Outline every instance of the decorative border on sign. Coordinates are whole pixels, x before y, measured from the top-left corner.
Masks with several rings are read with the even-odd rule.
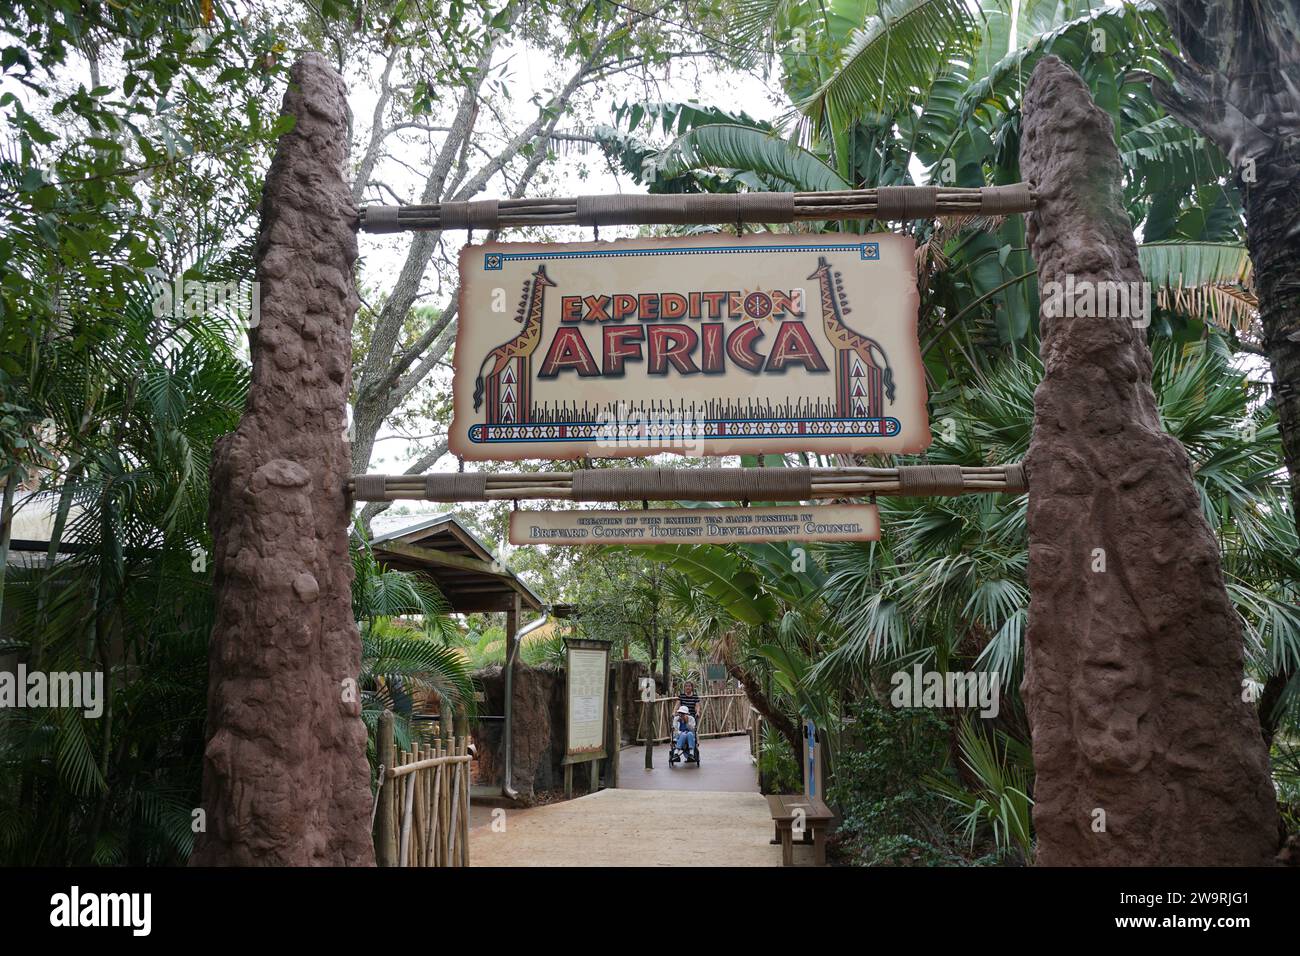
[[[726,420],[706,420],[701,423],[703,431],[683,427],[685,423],[640,423],[635,435],[623,430],[611,435],[610,424],[584,421],[558,422],[475,424],[468,429],[468,437],[474,444],[506,444],[524,442],[590,442],[606,437],[633,447],[642,442],[670,443],[709,439],[788,439],[795,436],[809,439],[870,438],[890,437],[900,434],[902,424],[894,417],[868,419],[852,418]]]
[[[506,261],[542,261],[564,259],[720,254],[836,252],[858,252],[862,261],[880,261],[879,242],[858,243],[811,244],[770,246],[761,245],[726,247],[703,246],[697,247],[660,247],[640,249],[582,250],[578,251],[535,253],[514,253],[492,252],[484,254],[483,271],[501,271]]]

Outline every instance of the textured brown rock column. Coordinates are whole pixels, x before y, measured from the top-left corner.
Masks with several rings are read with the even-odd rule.
[[[218,441],[212,461],[209,523],[214,535],[217,619],[212,633],[203,798],[207,824],[192,862],[201,865],[373,865],[366,735],[355,693],[344,692],[360,672],[360,643],[350,607],[351,566],[346,543],[351,509],[343,491],[350,460],[343,434],[350,377],[350,330],[358,302],[352,272],[357,252],[352,210],[343,172],[347,146],[345,91],[341,80],[321,55],[309,54],[292,67],[283,110],[297,118],[295,128],[282,137],[265,185],[256,267],[261,292],[260,325],[252,333],[252,381],[245,413],[236,431]]]
[[[1259,726],[1251,706],[1242,701],[1243,649],[1241,632],[1224,587],[1216,542],[1200,510],[1185,450],[1161,429],[1151,384],[1151,361],[1143,333],[1127,318],[1049,318],[1045,307],[1041,350],[1046,374],[1035,396],[1035,420],[1028,458],[1031,602],[1024,687],[1033,739],[1038,863],[1045,865],[1211,865],[1268,863],[1276,849],[1278,817]],[[1027,231],[1045,306],[1053,283],[1141,282],[1133,229],[1121,203],[1121,167],[1110,117],[1096,106],[1079,76],[1051,55],[1038,63],[1025,95],[1020,169],[1039,199]]]

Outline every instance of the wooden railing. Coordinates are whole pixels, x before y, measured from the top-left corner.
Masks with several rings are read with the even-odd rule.
[[[752,763],[757,767],[761,756],[763,724],[764,719],[758,710],[749,706],[749,723],[748,730]]]
[[[420,867],[463,867],[469,864],[469,840],[470,755],[466,736],[430,745],[417,745],[411,750],[394,754],[390,721],[381,720],[379,746],[381,769],[380,787],[376,797],[376,860],[380,866]],[[384,766],[386,756],[393,766]]]
[[[743,734],[749,731],[749,704],[744,692],[701,695],[697,715],[697,733],[702,738]],[[649,708],[649,726],[654,728],[653,742],[668,742],[671,736],[671,719],[678,705],[678,697],[672,696],[637,702],[640,708],[637,715],[638,740],[644,744],[645,710]]]

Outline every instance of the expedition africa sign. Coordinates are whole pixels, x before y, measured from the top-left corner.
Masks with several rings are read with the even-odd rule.
[[[638,456],[669,450],[696,456],[809,451],[827,453],[918,453],[930,444],[924,378],[916,330],[918,300],[912,239],[890,235],[762,235],[619,240],[611,243],[470,245],[461,250],[460,322],[456,347],[451,451],[470,460]]]

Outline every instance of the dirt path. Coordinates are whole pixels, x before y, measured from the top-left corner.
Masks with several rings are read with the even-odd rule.
[[[654,771],[643,770],[643,748],[624,749],[620,766],[620,788],[531,809],[505,811],[502,832],[494,832],[491,825],[478,827],[470,834],[470,858],[473,866],[780,866],[780,847],[769,844],[774,832],[765,798],[758,793],[746,737],[705,740],[701,745],[702,765],[668,769],[664,747],[654,750]],[[812,848],[795,847],[795,865],[812,865]]]

